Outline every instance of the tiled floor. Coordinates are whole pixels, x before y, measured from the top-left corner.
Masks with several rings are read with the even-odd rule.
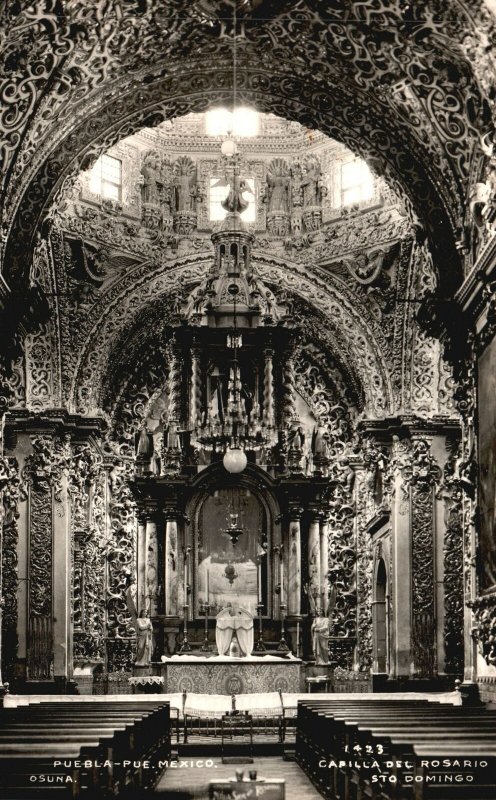
[[[193,797],[197,800],[203,800],[208,798],[208,785],[211,780],[234,778],[236,770],[257,770],[258,776],[266,778],[283,778],[286,782],[286,800],[321,800],[321,796],[295,762],[288,762],[279,757],[255,758],[253,764],[240,765],[230,764],[224,765],[219,758],[212,759],[213,766],[196,766],[197,761],[202,761],[201,757],[187,758],[188,767],[170,769],[164,774],[157,787],[156,792],[162,796],[163,800],[188,800]]]

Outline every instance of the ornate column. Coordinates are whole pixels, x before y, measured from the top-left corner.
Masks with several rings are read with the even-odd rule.
[[[168,431],[164,438],[163,461],[163,470],[166,475],[174,475],[180,470],[181,460],[180,442],[178,432],[182,430],[183,420],[183,397],[182,388],[183,384],[182,355],[180,346],[176,340],[172,339],[167,346],[167,355],[169,367],[169,402],[167,420],[168,418]]]
[[[294,655],[300,656],[300,650],[301,602],[302,581],[301,566],[301,516],[304,510],[296,504],[290,504],[289,513],[288,542],[288,596],[287,601],[288,611],[287,626]]]
[[[329,587],[328,576],[329,567],[328,536],[328,519],[324,514],[320,519],[320,583],[322,591],[321,594],[321,611],[323,616],[327,616],[328,606],[328,591]]]
[[[295,506],[290,508],[289,515],[289,529],[288,534],[289,550],[288,573],[288,616],[300,616],[301,612],[301,520],[302,508]]]
[[[270,347],[264,350],[264,411],[263,413],[265,424],[272,427],[274,426],[274,396],[273,373],[273,351]]]
[[[137,562],[136,566],[137,572],[137,599],[136,608],[138,615],[144,609],[146,609],[146,556],[147,552],[146,531],[146,518],[141,510],[138,520],[137,547]]]
[[[0,551],[1,555],[0,566],[0,700],[4,693],[5,680],[8,684],[15,676],[18,640],[17,629],[18,601],[17,597],[19,581],[18,570],[18,528],[17,524],[20,493],[20,484],[18,463],[16,459],[0,457]]]
[[[308,561],[308,588],[312,610],[315,615],[320,615],[321,609],[321,560],[320,537],[320,524],[321,514],[318,509],[313,508],[309,510],[311,515],[309,524],[307,557]]]
[[[437,673],[437,640],[435,623],[436,615],[436,573],[434,524],[435,512],[435,485],[440,477],[440,470],[431,453],[431,438],[426,437],[424,433],[413,433],[409,464],[403,471],[406,492],[409,490],[411,511],[411,675],[415,678],[434,678]]]
[[[294,344],[285,351],[282,380],[282,423],[284,427],[289,428],[296,417],[295,375],[294,359],[295,359],[296,344]]]
[[[200,359],[201,351],[198,346],[193,345],[191,349],[191,380],[190,403],[190,414],[189,416],[190,428],[193,429],[197,426],[201,409],[201,364]]]
[[[178,526],[177,517],[166,516],[165,529],[165,549],[164,553],[165,575],[165,612],[166,616],[179,616],[179,609],[178,605],[179,597],[178,564]]]
[[[107,664],[108,672],[129,672],[134,662],[135,654],[136,634],[131,622],[127,599],[127,591],[132,581],[133,569],[136,562],[136,537],[137,527],[135,506],[130,489],[130,483],[134,474],[132,461],[122,459],[117,456],[108,459],[105,465],[108,472],[109,502],[109,535],[107,545]]]
[[[159,608],[159,560],[158,543],[157,520],[157,511],[148,514],[145,524],[145,595],[145,610],[149,610],[149,615],[153,618],[158,614]]]
[[[464,497],[463,478],[460,472],[460,467],[463,462],[463,446],[461,441],[448,441],[450,453],[444,468],[443,481],[444,516],[443,561],[443,579],[444,617],[442,631],[442,639],[444,643],[444,671],[455,678],[464,678],[464,562],[463,511]],[[466,653],[469,661],[471,655]]]
[[[180,573],[182,569],[179,547],[179,519],[177,510],[165,511],[164,561],[164,605],[165,621],[164,625],[165,647],[168,654],[173,654],[176,646],[176,638],[179,620],[183,616],[184,608],[180,606],[181,596],[179,583]]]
[[[402,470],[408,468],[411,449],[410,439],[394,436],[392,449],[393,491],[391,516],[392,526],[392,609],[393,613],[391,650],[394,661],[391,671],[391,677],[406,677],[410,675],[411,652],[411,571],[410,567],[412,542],[410,536],[411,521],[409,491],[403,480]]]
[[[73,607],[72,652],[75,679],[82,690],[90,689],[93,678],[93,670],[97,664],[101,665],[105,662],[106,564],[106,520],[107,516],[106,487],[106,475],[94,441],[90,443],[78,443],[73,446],[69,469],[69,484],[71,531],[74,548],[72,598]],[[70,645],[67,652],[72,653]]]
[[[23,476],[28,488],[29,518],[28,557],[27,660],[27,681],[50,682],[57,676],[68,678],[67,669],[70,609],[69,522],[67,495],[67,482],[64,470],[68,464],[70,452],[67,439],[63,440],[52,434],[42,434],[32,438],[33,453],[27,458]],[[57,570],[54,556],[57,547]]]
[[[344,465],[335,462],[331,465],[332,493],[327,505],[327,511],[332,532],[332,537],[329,542],[329,579],[332,595],[332,603],[329,608],[330,638],[330,662],[332,666],[348,670],[352,669],[356,644],[357,630],[356,605],[357,605],[356,548],[354,524],[355,514],[354,489],[354,471],[350,464]]]

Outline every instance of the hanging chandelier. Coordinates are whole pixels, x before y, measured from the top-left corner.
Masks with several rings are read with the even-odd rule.
[[[247,466],[247,451],[255,451],[274,443],[276,435],[275,427],[266,420],[261,412],[259,400],[242,383],[239,353],[243,344],[241,332],[238,327],[237,312],[238,285],[232,282],[227,289],[232,300],[233,310],[232,326],[227,333],[226,343],[228,348],[232,353],[232,357],[229,361],[229,373],[227,389],[227,401],[222,410],[210,411],[204,423],[197,426],[196,433],[196,441],[206,449],[224,453],[223,464],[226,470],[233,474],[242,472]]]
[[[227,527],[223,530],[223,533],[229,536],[234,547],[236,545],[240,537],[244,533],[244,529],[239,522],[239,514],[232,511],[229,515],[229,523]]]

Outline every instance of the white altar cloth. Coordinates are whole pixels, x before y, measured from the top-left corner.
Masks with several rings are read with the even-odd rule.
[[[296,658],[291,652],[287,657],[279,657],[270,655],[262,656],[236,657],[228,656],[214,656],[208,657],[203,654],[198,656],[192,655],[176,654],[169,657],[162,654],[161,661],[165,663],[239,663],[239,664],[275,662],[284,663],[289,661],[301,663],[301,659]]]

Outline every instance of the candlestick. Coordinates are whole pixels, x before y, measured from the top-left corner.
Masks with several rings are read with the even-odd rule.
[[[188,606],[186,603],[183,607],[184,616],[183,629],[183,642],[180,649],[179,653],[190,652],[191,648],[188,641],[188,631],[187,627],[188,621]]]
[[[208,638],[208,622],[209,616],[208,616],[210,608],[208,602],[203,604],[202,605],[202,609],[205,615],[205,624],[204,641],[200,651],[204,652],[209,652],[210,648]]]
[[[263,639],[263,631],[262,626],[263,624],[262,619],[263,603],[260,602],[257,606],[259,627],[257,642],[255,644],[254,648],[254,652],[262,652],[266,651]]]
[[[284,603],[280,603],[281,625],[281,638],[277,650],[280,652],[289,652],[289,648],[285,639],[285,624],[284,626],[286,605]]]
[[[279,581],[280,587],[280,604],[282,605],[284,601],[284,572],[283,551],[283,547],[282,542],[279,548],[280,568],[280,577]]]

